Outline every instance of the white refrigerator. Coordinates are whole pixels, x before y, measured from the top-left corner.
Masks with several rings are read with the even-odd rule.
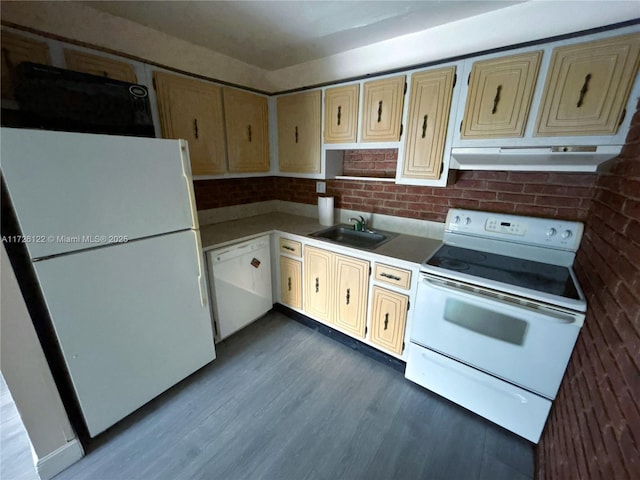
[[[0,134],[0,166],[22,236],[3,240],[24,242],[46,305],[72,385],[90,436],[95,436],[215,358],[213,335],[187,145],[184,141],[2,128]]]

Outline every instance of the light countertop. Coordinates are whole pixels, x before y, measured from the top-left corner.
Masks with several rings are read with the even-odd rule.
[[[328,227],[319,224],[317,219],[303,216],[274,212],[214,224],[202,225],[200,229],[203,250],[207,250],[277,231],[303,236],[305,236]],[[442,243],[440,239],[401,234],[373,250],[363,250],[369,252],[419,264],[432,254]]]

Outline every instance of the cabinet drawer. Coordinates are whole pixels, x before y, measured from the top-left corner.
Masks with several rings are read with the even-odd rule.
[[[375,269],[375,280],[405,289],[409,289],[411,278],[411,271],[397,268],[382,264],[376,264]]]
[[[301,243],[299,242],[284,238],[280,238],[279,242],[280,248],[280,252],[299,257],[301,256]]]

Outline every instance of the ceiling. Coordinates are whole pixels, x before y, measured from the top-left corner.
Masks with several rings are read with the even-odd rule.
[[[522,1],[495,0],[389,1],[310,1],[117,1],[81,2],[86,6],[121,17],[269,71],[277,70],[407,34],[429,29],[437,26],[511,6]]]

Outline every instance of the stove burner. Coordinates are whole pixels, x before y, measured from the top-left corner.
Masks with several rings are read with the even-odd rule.
[[[458,271],[464,271],[470,268],[469,264],[453,259],[445,259],[440,260],[439,266],[446,269]]]
[[[484,262],[487,258],[487,256],[481,252],[469,250],[457,249],[451,249],[447,252],[448,256],[452,258],[461,262],[475,263],[476,264]]]

